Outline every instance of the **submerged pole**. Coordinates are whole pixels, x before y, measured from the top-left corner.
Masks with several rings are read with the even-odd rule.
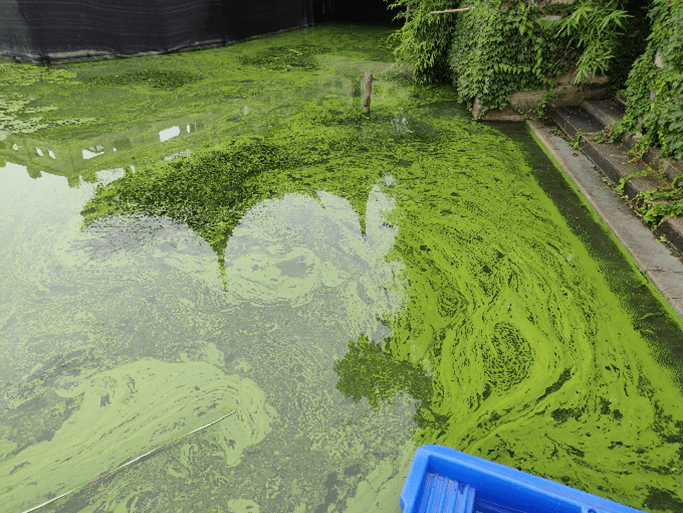
[[[364,82],[364,92],[363,109],[367,111],[370,107],[372,91],[372,87],[373,77],[372,73],[366,71]]]

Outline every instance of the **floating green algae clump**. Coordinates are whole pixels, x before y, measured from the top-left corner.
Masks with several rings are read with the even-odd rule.
[[[363,336],[357,341],[349,343],[349,349],[344,358],[335,364],[334,368],[339,378],[337,387],[343,394],[357,402],[365,397],[371,405],[377,407],[383,403],[395,400],[399,392],[406,392],[415,398],[426,403],[431,399],[432,392],[430,379],[421,367],[407,360],[394,360],[389,351],[384,351],[381,346]],[[421,406],[427,407],[428,403]]]
[[[80,118],[60,119],[51,121],[47,121],[41,116],[35,116],[33,115],[57,110],[56,106],[32,107],[27,107],[38,98],[15,93],[11,95],[0,95],[0,141],[6,140],[11,134],[31,134],[48,128],[83,124],[92,122],[96,120],[95,118]]]
[[[306,71],[318,69],[319,66],[315,57],[330,50],[320,46],[306,44],[297,46],[283,46],[285,47],[274,46],[267,49],[257,55],[247,55],[240,58],[240,63],[275,71],[289,71],[295,69]]]
[[[29,86],[39,82],[43,82],[48,84],[69,85],[74,85],[78,83],[76,79],[76,74],[70,71],[62,69],[56,69],[46,66],[36,66],[26,63],[0,63],[0,84],[5,84],[13,86]]]
[[[180,71],[156,70],[149,69],[145,70],[130,71],[120,74],[101,75],[93,77],[87,80],[88,83],[99,86],[123,86],[135,83],[139,83],[148,85],[156,89],[169,90],[173,90],[182,87],[187,84],[197,81],[199,77],[191,73]]]

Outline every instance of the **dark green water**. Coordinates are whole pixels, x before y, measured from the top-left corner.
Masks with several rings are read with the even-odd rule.
[[[52,71],[9,65],[0,71],[0,131],[0,235],[0,499],[4,511],[23,512],[236,409],[236,414],[42,509],[55,512],[394,512],[414,450],[423,443],[441,443],[646,510],[682,511],[683,416],[680,363],[682,326],[522,126],[488,126],[472,122],[448,89],[418,89],[385,71],[391,57],[382,42],[387,29],[331,26],[282,34],[224,48],[162,56],[72,64]],[[362,72],[375,72],[375,93],[370,113],[359,113]],[[189,150],[168,163],[159,160]]]

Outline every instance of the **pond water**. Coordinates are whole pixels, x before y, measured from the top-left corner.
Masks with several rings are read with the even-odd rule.
[[[437,442],[642,509],[682,511],[683,418],[680,353],[683,325],[522,125],[495,126],[472,122],[449,88],[412,86],[391,63],[387,28],[327,25],[196,52],[69,64],[49,69],[6,64],[0,71],[0,163],[0,388],[0,500],[6,512],[22,512],[76,488],[74,492],[40,510],[58,512],[398,512],[398,497],[416,446]],[[371,111],[361,112],[361,84],[365,71],[376,73]],[[232,415],[187,437],[176,439],[233,411]],[[121,465],[164,444],[160,450],[119,470]]]

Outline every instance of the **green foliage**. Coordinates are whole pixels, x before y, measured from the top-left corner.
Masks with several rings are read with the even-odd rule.
[[[460,101],[466,101],[478,97],[487,108],[502,108],[508,105],[510,94],[517,91],[551,89],[554,78],[574,67],[578,68],[574,83],[580,83],[589,75],[610,73],[611,77],[607,89],[613,93],[623,85],[633,60],[645,49],[644,41],[650,29],[646,20],[647,3],[630,0],[578,0],[573,4],[548,4],[531,0],[508,2],[497,0],[440,1],[432,0],[394,0],[391,7],[403,9],[396,17],[405,20],[405,25],[394,34],[398,46],[395,53],[400,61],[414,66],[416,79],[425,83],[452,79],[457,88]],[[471,7],[470,11],[433,15],[429,11]],[[558,20],[543,19],[552,14],[563,16]],[[537,109],[544,112],[548,102],[548,97]]]
[[[669,186],[647,191],[634,197],[632,201],[634,207],[643,217],[643,221],[652,228],[656,228],[665,218],[677,216],[683,214],[683,175],[678,175]],[[616,190],[621,197],[626,199],[625,190],[625,186],[630,178],[647,176],[647,169],[630,174],[621,179]]]
[[[273,71],[290,71],[295,69],[308,71],[318,69],[318,65],[315,55],[328,52],[328,49],[320,46],[309,44],[301,44],[303,45],[280,47],[277,46],[271,47],[253,56],[247,55],[240,57],[240,63],[253,66]]]
[[[650,227],[655,228],[666,218],[673,217],[683,214],[683,175],[679,175],[672,183],[670,187],[662,188],[655,190],[645,192],[634,199],[635,205],[643,215],[643,219]]]
[[[664,203],[650,203],[643,220],[651,227],[656,227],[665,217],[674,217],[683,214],[683,199],[679,199],[673,202],[671,195],[667,194],[658,197],[668,200]],[[676,196],[680,197],[680,193]]]
[[[565,36],[569,38],[569,44],[581,50],[577,63],[576,83],[591,75],[605,75],[614,61],[619,49],[625,46],[630,46],[624,38],[628,33],[633,33],[632,20],[634,16],[627,11],[629,0],[578,0],[573,4],[571,13],[556,22],[557,29],[556,36],[560,37]]]
[[[541,118],[546,115],[546,111],[548,103],[561,97],[561,93],[551,94],[553,93],[545,93],[542,99],[537,106],[533,111],[539,118]]]
[[[582,132],[579,131],[578,130],[573,139],[569,141],[569,143],[575,150],[580,151],[581,149],[580,143],[583,136]]]
[[[407,63],[413,67],[415,79],[419,82],[426,83],[432,83],[450,80],[451,74],[447,56],[455,31],[455,19],[463,13],[435,14],[430,14],[431,11],[451,9],[460,7],[460,0],[390,0],[390,8],[398,10],[395,20],[404,20],[403,26],[395,32],[392,39],[397,44],[395,54],[399,61]]]
[[[605,127],[599,132],[592,137],[593,141],[599,144],[609,143],[613,143],[617,140],[617,135],[614,130],[615,123]]]
[[[652,29],[646,51],[635,62],[628,78],[626,96],[627,110],[622,129],[634,132],[643,132],[644,136],[638,143],[643,146],[660,146],[664,156],[672,156],[677,159],[683,158],[683,108],[680,102],[683,97],[683,0],[654,0],[649,16],[652,21]],[[663,67],[659,68],[655,61],[661,61]],[[652,91],[655,99],[650,100]]]
[[[631,173],[620,179],[619,183],[615,191],[623,198],[625,198],[625,186],[628,181],[629,180],[635,177],[643,177],[647,176],[647,170],[640,171]]]
[[[477,96],[486,107],[499,109],[508,105],[510,94],[520,90],[550,89],[554,78],[568,70],[574,54],[563,37],[549,37],[548,30],[551,24],[541,19],[544,14],[535,2],[527,4],[520,1],[512,5],[497,1],[474,0],[471,11],[458,14],[455,26],[455,33],[449,55],[454,80],[460,101],[470,100]]]

